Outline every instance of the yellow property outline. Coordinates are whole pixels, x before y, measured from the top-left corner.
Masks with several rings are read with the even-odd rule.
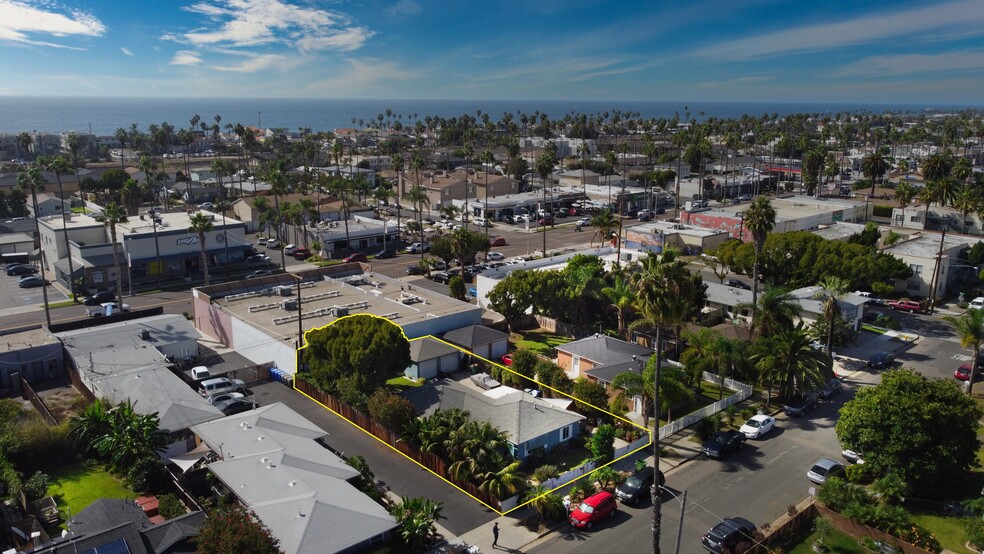
[[[366,313],[346,315],[319,327],[309,329],[304,332],[304,344],[296,350],[296,365],[299,373],[301,365],[301,351],[308,346],[307,334],[313,331],[319,331],[347,318],[368,316],[384,320],[400,329],[401,334],[410,342],[430,338],[510,372],[524,379],[532,381],[541,387],[591,407],[629,424],[649,434],[649,441],[644,445],[621,456],[602,466],[575,479],[547,491],[542,494],[503,512],[477,498],[429,468],[418,462],[401,451],[322,403],[296,388],[296,378],[292,382],[293,389],[352,425],[387,447],[440,479],[499,515],[505,515],[553,492],[591,475],[596,471],[613,464],[651,446],[653,442],[652,431],[629,420],[586,402],[579,400],[572,396],[519,373],[506,366],[485,358],[458,346],[431,335],[424,336],[409,340],[401,327],[388,318]]]

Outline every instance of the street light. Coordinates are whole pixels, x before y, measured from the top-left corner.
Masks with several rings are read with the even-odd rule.
[[[668,493],[672,496],[680,503],[681,507],[680,517],[678,525],[678,530],[675,550],[675,554],[679,554],[681,541],[687,496],[687,490],[684,490],[682,499],[676,496],[671,489],[663,486],[659,486],[660,490]]]

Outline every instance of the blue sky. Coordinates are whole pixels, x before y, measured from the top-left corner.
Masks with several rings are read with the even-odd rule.
[[[921,2],[743,0],[676,2],[517,0],[337,0],[333,1],[281,0],[0,0],[0,94],[175,97],[358,98],[748,101],[980,104],[984,88],[984,0]]]

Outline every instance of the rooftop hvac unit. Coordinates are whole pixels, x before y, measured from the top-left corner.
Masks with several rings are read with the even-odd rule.
[[[145,340],[149,340],[150,338],[150,333],[149,329],[141,329],[139,333],[140,339]]]
[[[334,316],[336,317],[340,317],[349,315],[349,308],[345,307],[338,307],[334,308]]]
[[[282,287],[277,287],[277,291],[280,296],[285,296],[283,297],[291,296],[293,293],[292,288],[287,286],[280,286]]]
[[[298,303],[296,299],[286,299],[281,302],[281,308],[286,311],[296,311],[298,308]]]

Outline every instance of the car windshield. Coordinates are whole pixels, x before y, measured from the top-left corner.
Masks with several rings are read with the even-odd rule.
[[[760,427],[761,423],[761,421],[755,419],[751,419],[746,422],[747,427],[756,428]]]
[[[586,503],[581,503],[578,509],[583,513],[588,514],[592,514],[594,511],[594,507]]]
[[[826,473],[830,470],[829,469],[823,466],[819,465],[816,465],[810,470],[814,473],[822,476],[828,474]]]
[[[721,433],[723,434],[718,434],[714,436],[714,441],[723,444],[728,442],[728,435]]]
[[[625,482],[628,487],[635,488],[641,488],[642,484],[641,480],[631,475]]]

